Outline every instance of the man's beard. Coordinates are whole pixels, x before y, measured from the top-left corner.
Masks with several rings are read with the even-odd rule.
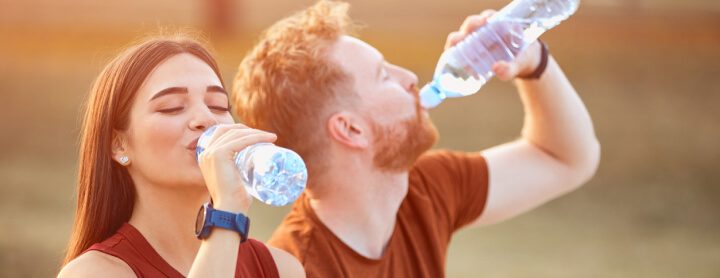
[[[422,114],[422,109],[418,102],[416,105],[416,116],[395,124],[384,126],[373,122],[372,126],[375,137],[375,144],[374,165],[380,169],[391,172],[405,171],[410,169],[418,157],[428,150],[436,143],[438,136],[437,130],[428,117]]]

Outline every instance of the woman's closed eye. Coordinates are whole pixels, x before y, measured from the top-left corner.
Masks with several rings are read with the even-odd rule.
[[[165,114],[170,114],[182,111],[185,108],[183,107],[170,107],[172,108],[167,108],[159,109],[156,111]]]
[[[229,107],[224,106],[220,106],[208,105],[208,109],[209,108],[216,111],[224,113],[230,111],[230,107],[228,106]]]

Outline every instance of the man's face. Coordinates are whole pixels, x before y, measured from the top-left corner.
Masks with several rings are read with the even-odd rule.
[[[357,111],[370,124],[375,158],[375,163],[378,168],[393,171],[409,169],[417,157],[432,146],[437,139],[437,131],[430,121],[427,112],[419,106],[417,83],[417,77],[411,72],[405,69],[387,62],[379,51],[365,42],[350,36],[342,36],[333,46],[331,56],[333,61],[339,64],[344,71],[352,77],[352,87],[359,96],[360,103],[355,104]]]

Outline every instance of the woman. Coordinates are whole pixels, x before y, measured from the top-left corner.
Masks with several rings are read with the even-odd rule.
[[[304,277],[304,272],[296,259],[289,254],[251,239],[241,244],[248,227],[214,227],[199,219],[197,229],[207,231],[200,237],[193,233],[199,209],[205,204],[234,218],[237,223],[246,215],[251,201],[232,162],[233,154],[255,143],[275,141],[275,135],[234,123],[229,111],[228,98],[216,62],[197,41],[184,37],[150,39],[126,50],[108,64],[96,80],[87,102],[81,138],[78,180],[78,203],[74,228],[60,277],[184,277],[285,277]],[[195,152],[197,140],[204,130],[216,124],[220,124],[198,162]]]

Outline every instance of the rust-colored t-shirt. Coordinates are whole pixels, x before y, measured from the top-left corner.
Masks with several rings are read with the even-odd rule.
[[[421,156],[410,171],[408,192],[399,209],[395,228],[384,253],[380,259],[369,259],[354,251],[331,232],[319,219],[310,206],[308,198],[303,194],[270,239],[269,244],[285,250],[296,256],[304,266],[309,277],[444,277],[447,251],[452,234],[461,227],[478,218],[484,209],[488,190],[488,174],[486,162],[479,153],[464,153],[445,151],[432,151]]]

